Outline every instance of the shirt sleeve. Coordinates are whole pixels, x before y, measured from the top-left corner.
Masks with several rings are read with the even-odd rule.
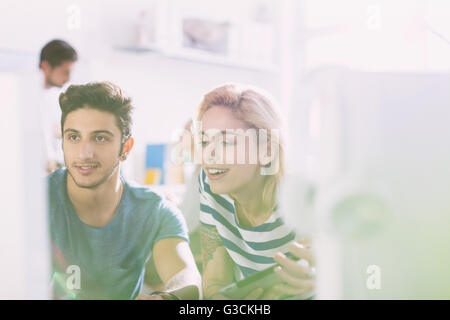
[[[180,210],[173,204],[166,200],[162,200],[160,208],[160,218],[159,229],[155,238],[154,243],[155,244],[159,241],[168,238],[180,238],[185,240],[189,243],[188,231],[185,219]]]
[[[211,210],[214,206],[207,191],[205,189],[206,179],[206,175],[202,169],[199,174],[198,178],[199,182],[200,205],[200,224],[211,227],[216,227],[216,221],[211,213]]]

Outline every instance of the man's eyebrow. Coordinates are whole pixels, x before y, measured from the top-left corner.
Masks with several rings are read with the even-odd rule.
[[[115,136],[114,135],[111,131],[107,130],[97,130],[93,132],[93,134],[97,134],[102,133],[107,134],[111,136]]]
[[[111,136],[115,136],[114,135],[111,131],[107,130],[96,130],[91,133],[92,134],[107,134]],[[81,133],[78,130],[70,128],[69,128],[65,130],[64,129],[64,134],[68,133],[66,132],[77,133]]]
[[[64,134],[68,132],[79,133],[79,131],[71,128],[66,129],[64,130]]]

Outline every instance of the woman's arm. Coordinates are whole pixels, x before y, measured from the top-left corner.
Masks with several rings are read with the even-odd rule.
[[[234,263],[227,251],[215,227],[203,225],[201,225],[201,244],[202,252],[203,274],[203,293],[204,299],[217,299],[226,298],[216,293],[220,290],[220,289],[233,282],[234,278]]]

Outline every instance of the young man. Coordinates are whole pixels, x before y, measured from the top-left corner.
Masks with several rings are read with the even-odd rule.
[[[69,297],[87,299],[198,299],[200,294],[201,278],[188,245],[188,238],[186,224],[180,211],[168,202],[146,188],[129,183],[120,174],[120,163],[125,161],[132,149],[134,141],[130,134],[132,105],[129,98],[125,97],[120,88],[110,83],[92,83],[84,85],[72,85],[59,98],[62,113],[61,122],[65,166],[49,176],[49,203],[51,236],[55,269],[54,278],[55,297],[60,298]],[[152,256],[158,274],[164,284],[164,293],[159,293],[151,296],[140,294],[145,274],[145,265]]]
[[[75,63],[78,58],[77,52],[71,45],[62,40],[52,40],[45,45],[41,50],[39,60],[39,67],[43,79],[41,84],[42,92],[42,97],[40,103],[41,120],[45,142],[45,146],[47,165],[47,172],[51,172],[63,165],[63,156],[61,148],[61,135],[59,122],[61,117],[60,109],[56,102],[60,92],[58,89],[70,80],[70,76]]]

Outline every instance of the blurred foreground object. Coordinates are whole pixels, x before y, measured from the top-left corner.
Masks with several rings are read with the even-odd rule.
[[[292,137],[295,150],[291,160],[297,167],[292,168],[284,187],[282,203],[290,215],[285,219],[297,225],[300,233],[313,236],[313,246],[317,259],[317,299],[450,299],[450,232],[450,198],[448,194],[450,187],[450,129],[450,75],[434,74],[369,73],[329,68],[315,71],[304,80],[299,106],[291,118],[297,121]]]
[[[1,259],[0,274],[0,299],[45,299],[49,298],[50,265],[47,220],[45,205],[45,176],[43,150],[43,136],[40,122],[39,109],[36,103],[38,99],[38,78],[19,73],[4,73],[0,71],[0,85],[2,89],[3,109],[3,114],[0,118],[0,135],[3,141],[3,155],[0,160],[1,167],[3,168],[0,204],[1,219],[0,226],[0,255]]]

